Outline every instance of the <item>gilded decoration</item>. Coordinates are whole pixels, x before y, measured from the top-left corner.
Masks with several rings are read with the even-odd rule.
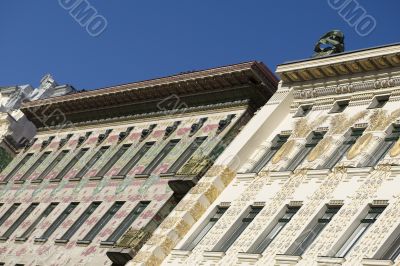
[[[312,150],[308,156],[307,159],[309,162],[312,162],[319,158],[327,151],[328,151],[332,143],[332,137],[329,136],[321,140],[315,148],[313,149]]]
[[[390,157],[397,157],[400,153],[400,140],[396,141],[396,142],[390,151]]]
[[[306,137],[308,133],[312,130],[312,126],[306,121],[308,120],[304,118],[300,118],[295,122],[294,129],[292,135],[293,138],[302,138]]]
[[[342,134],[346,131],[359,120],[363,118],[367,115],[367,111],[361,111],[353,116],[349,118],[348,118],[346,114],[342,113],[336,115],[332,117],[330,124],[331,124],[330,130],[331,130],[330,134],[334,135],[335,134]]]
[[[347,159],[351,160],[353,159],[361,153],[368,145],[372,139],[373,138],[373,134],[371,132],[360,137],[347,153]]]
[[[371,114],[369,124],[370,124],[368,128],[369,131],[384,131],[392,122],[400,117],[400,109],[395,110],[389,115],[386,110],[378,109],[380,110],[376,110]]]
[[[273,157],[271,161],[273,164],[277,164],[279,162],[288,155],[293,148],[295,144],[295,140],[292,139],[292,140],[287,141],[276,153]]]

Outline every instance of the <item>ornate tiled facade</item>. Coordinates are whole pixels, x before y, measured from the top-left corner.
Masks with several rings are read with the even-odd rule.
[[[0,262],[10,265],[123,265],[131,259],[145,262],[150,265],[161,262],[164,258],[214,200],[233,177],[233,172],[226,168],[222,169],[214,163],[251,118],[256,110],[267,102],[276,89],[277,80],[262,63],[251,62],[96,90],[83,92],[25,103],[21,110],[38,129],[35,141],[25,146],[0,175]],[[183,220],[174,214],[184,213]],[[220,181],[216,183],[212,177],[217,175]],[[156,247],[149,252],[148,247]],[[184,197],[190,189],[190,195]],[[190,197],[197,197],[194,202]]]
[[[232,148],[225,151],[217,161],[218,167],[209,171],[200,183],[205,189],[194,188],[180,201],[189,203],[174,210],[170,217],[183,217],[194,205],[207,200],[206,209],[162,263],[164,265],[394,265],[400,265],[400,217],[399,178],[400,150],[399,146],[400,110],[398,104],[400,100],[400,44],[381,47],[288,63],[278,66],[277,72],[282,79],[276,93],[257,113],[232,143]],[[160,228],[170,228],[170,224],[164,226],[165,220],[154,234],[167,235]],[[153,251],[148,243],[138,254]],[[223,173],[228,173],[227,182],[223,182]]]

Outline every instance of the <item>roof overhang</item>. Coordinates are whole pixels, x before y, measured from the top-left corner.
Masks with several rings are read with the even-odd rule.
[[[163,111],[163,107],[169,110],[248,99],[257,106],[265,104],[275,91],[278,81],[271,71],[261,62],[250,62],[188,73],[150,80],[83,92],[24,103],[21,109],[29,119],[39,128],[45,127],[49,123],[53,126],[66,121],[73,123],[131,115]]]
[[[400,66],[400,43],[386,46],[373,48],[338,54],[330,56],[286,63],[278,66],[276,72],[284,82],[295,82],[316,81],[322,79],[334,78],[340,76],[363,73],[385,69],[392,67],[396,67]]]

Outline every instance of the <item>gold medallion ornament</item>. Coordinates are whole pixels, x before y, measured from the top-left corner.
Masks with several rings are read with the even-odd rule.
[[[292,140],[287,141],[277,152],[271,160],[273,164],[277,164],[279,162],[290,153],[291,149],[292,150],[295,143],[295,140],[292,139]]]
[[[307,158],[308,161],[311,162],[315,161],[317,159],[330,148],[332,141],[332,137],[326,137],[318,143],[318,144],[310,153]]]
[[[397,157],[400,153],[400,140],[396,141],[396,142],[390,151],[390,157]]]
[[[368,145],[372,139],[373,137],[372,133],[368,133],[368,134],[361,136],[352,147],[347,154],[347,159],[351,160],[353,159],[361,153]]]

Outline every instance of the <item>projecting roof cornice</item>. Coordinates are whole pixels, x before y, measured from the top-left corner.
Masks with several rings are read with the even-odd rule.
[[[256,106],[261,106],[266,103],[275,91],[277,86],[278,80],[273,74],[262,62],[250,62],[182,74],[150,80],[83,92],[25,103],[21,109],[32,122],[39,128],[43,127],[50,123],[53,126],[66,121],[72,123],[145,113],[176,109],[248,99]]]
[[[278,66],[276,72],[284,82],[300,82],[309,81],[332,78],[354,74],[364,73],[400,66],[400,43],[391,45],[344,53],[334,55],[320,58],[315,58],[299,61],[286,63]]]

